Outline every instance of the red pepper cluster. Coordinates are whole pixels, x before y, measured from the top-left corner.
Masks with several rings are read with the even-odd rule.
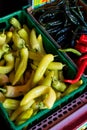
[[[79,65],[78,63],[78,69],[79,69],[74,80],[73,78],[72,80],[70,79],[64,79],[64,83],[65,82],[73,84],[77,82],[78,80],[79,82],[79,80],[83,74],[87,66],[87,53],[86,55],[81,57],[78,61]]]
[[[82,34],[79,39],[79,40],[76,41],[76,44],[75,49],[76,49],[82,53],[83,54],[78,60],[77,65],[79,70],[78,71],[76,75],[75,79],[72,80],[68,79],[64,79],[64,82],[71,83],[72,84],[78,82],[76,81],[80,81],[79,80],[83,74],[85,70],[87,67],[87,35],[83,34]]]
[[[79,40],[76,41],[76,44],[75,49],[81,52],[82,53],[87,53],[87,35],[86,34],[82,34],[79,39]]]

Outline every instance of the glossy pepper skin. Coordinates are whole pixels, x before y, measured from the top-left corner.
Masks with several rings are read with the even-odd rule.
[[[87,35],[86,34],[82,34],[79,39],[79,40],[76,41],[75,49],[76,49],[82,53],[87,53]]]
[[[81,62],[81,63],[78,68],[79,68],[79,69],[76,75],[75,79],[64,79],[64,83],[65,82],[73,84],[79,81],[85,70],[87,66],[87,60],[83,60],[83,62]]]
[[[77,33],[87,32],[86,30],[87,26],[87,24],[85,20],[83,11],[81,6],[78,6],[78,4],[77,0],[59,0],[55,2],[55,5],[53,1],[50,5],[50,7],[44,6],[38,9],[33,10],[32,13],[32,14],[35,18],[40,24],[50,35],[58,44],[59,46],[60,44],[61,48],[74,47],[75,41],[75,40],[77,37]]]
[[[87,46],[87,34],[82,34],[80,37],[78,42],[83,44],[83,45]]]
[[[0,74],[7,74],[8,73],[13,69],[14,65],[14,58],[12,54],[13,53],[8,53],[4,55],[4,58],[6,62],[6,65],[4,66],[0,66]]]
[[[28,56],[29,52],[27,47],[25,47],[20,50],[21,61],[16,71],[14,79],[12,85],[15,85],[19,80],[22,75],[26,69],[28,60]]]
[[[46,106],[46,107],[50,109],[53,105],[56,100],[56,94],[54,90],[50,87],[48,86],[40,85],[38,86],[33,88],[27,93],[25,95],[21,101],[20,104],[20,106],[24,106],[25,105],[32,100],[36,98],[41,96],[42,95],[47,94],[47,95],[43,101]]]
[[[77,65],[80,65],[82,61],[83,63],[83,60],[87,60],[87,54],[82,55],[79,59],[78,58]]]
[[[79,56],[81,56],[81,53],[77,50],[73,48],[68,48],[64,49],[58,49],[59,51],[64,52],[71,52]]]
[[[69,86],[64,93],[63,96],[65,96],[77,89],[83,84],[83,80],[79,80],[79,81],[73,84],[70,84]]]
[[[87,53],[87,46],[85,46],[81,44],[76,44],[75,49],[82,53],[83,55],[83,53]]]

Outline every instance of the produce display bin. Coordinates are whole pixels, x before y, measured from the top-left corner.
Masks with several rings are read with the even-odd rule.
[[[76,41],[75,40],[72,39],[77,38],[76,40],[79,38],[81,32],[78,31],[78,32],[74,32],[79,29],[78,25],[75,25],[71,23],[70,24],[72,28],[68,31],[70,31],[70,34],[67,30],[65,33],[63,31],[65,30],[62,30],[65,29],[66,30],[66,24],[69,22],[68,17],[64,22],[66,21],[67,22],[62,24],[64,25],[65,24],[65,26],[65,27],[63,27],[61,27],[62,25],[56,25],[57,24],[56,20],[57,21],[56,19],[55,22],[54,22],[54,19],[51,20],[50,16],[53,15],[52,17],[53,18],[55,17],[53,16],[57,13],[54,12],[54,14],[51,14],[53,13],[49,10],[46,10],[46,6],[44,6],[40,7],[42,8],[42,12],[39,12],[39,9],[41,8],[35,9],[31,9],[31,7],[25,9],[27,13],[28,12],[29,13],[29,17],[31,17],[39,27],[42,31],[42,32],[46,34],[49,40],[50,39],[52,41],[53,41],[57,48],[64,49],[71,48],[75,49],[76,45]],[[81,7],[81,9],[84,19],[85,22],[81,23],[80,22],[80,26],[82,26],[87,27],[86,13],[86,9],[85,11],[84,8],[82,4],[79,5],[78,3],[78,7]],[[73,61],[76,65],[76,62],[78,59],[80,57],[71,52],[65,52],[65,55],[68,55],[70,57],[71,61]],[[62,17],[67,17],[67,14],[65,14],[65,15],[61,17],[61,15],[62,15],[65,13],[63,12],[64,13],[59,15],[58,13],[57,19],[58,17],[60,21],[63,21],[62,19],[64,18]],[[65,8],[61,9],[61,8],[63,1],[57,1],[61,3],[59,4],[60,5],[59,8],[62,11],[60,11],[61,13],[64,9]],[[65,40],[60,43],[61,40],[63,39],[63,36],[67,39]],[[33,12],[36,10],[38,10],[38,13],[36,14]],[[58,8],[58,6],[53,9],[56,10],[58,9]],[[47,9],[49,9],[49,8],[51,4],[48,4],[48,8]],[[55,26],[51,26],[53,25],[52,24],[53,21],[55,25]],[[76,33],[78,36],[75,37],[74,34]],[[69,8],[76,8],[72,5],[73,6]],[[58,32],[62,32],[64,33],[59,34]],[[73,13],[72,12],[72,17],[74,17]],[[58,5],[58,3],[56,1],[56,5]],[[55,37],[55,35],[57,35],[58,33],[59,35]],[[57,29],[58,29],[60,30],[56,32]],[[77,47],[76,50],[79,50]],[[59,39],[60,41],[58,41],[58,37]],[[53,6],[54,8],[55,3]],[[52,29],[52,28],[53,27],[54,31]],[[53,33],[52,35],[52,31],[53,31]],[[38,17],[41,16],[43,17]],[[45,9],[43,8],[45,7]],[[47,21],[48,19],[48,23]],[[63,29],[61,29],[59,28],[61,28]],[[47,16],[44,16],[45,15]],[[80,18],[80,15],[79,16]],[[43,19],[40,19],[41,18]]]
[[[37,33],[37,34],[41,34],[42,35],[44,47],[47,53],[51,53],[55,55],[58,55],[58,57],[56,57],[56,60],[60,61],[65,64],[66,64],[67,68],[64,72],[67,78],[69,77],[73,78],[76,74],[77,70],[76,68],[70,60],[60,52],[58,50],[56,47],[56,45],[49,39],[46,36],[45,32],[43,33],[39,28],[36,23],[32,20],[24,10],[20,10],[18,11],[1,18],[0,21],[0,31],[7,30],[8,30],[10,26],[9,21],[11,17],[15,17],[19,20],[21,24],[26,24],[31,30],[31,28],[35,28]],[[49,115],[51,115],[54,111],[63,106],[74,99],[76,97],[77,97],[83,93],[86,89],[86,78],[83,76],[82,75],[83,84],[76,90],[72,92],[66,96],[65,96],[61,99],[55,102],[52,108],[53,109],[46,109],[42,110],[35,115],[29,119],[24,123],[20,125],[16,126],[10,119],[5,109],[3,107],[1,102],[0,105],[0,114],[2,118],[3,116],[4,122],[8,125],[8,129],[11,130],[21,130],[27,126],[29,125],[30,127],[36,123],[41,121],[40,120],[48,116]]]
[[[29,5],[23,6],[22,9],[23,10],[28,14],[29,19],[32,19],[33,23],[37,26],[38,26],[39,30],[41,30],[41,31],[47,38],[48,39],[53,43],[56,48],[60,49],[61,47],[53,38],[44,28],[35,18],[32,14],[31,11],[32,13],[31,9],[32,11],[32,7],[29,3]],[[61,52],[63,53],[61,54],[65,56],[64,57],[68,58],[75,67],[77,68],[76,64],[75,63],[70,56],[66,53]],[[29,13],[29,11],[30,11],[30,12]]]

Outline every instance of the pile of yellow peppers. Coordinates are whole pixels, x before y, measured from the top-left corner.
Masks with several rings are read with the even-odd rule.
[[[42,109],[51,109],[55,102],[57,100],[61,98],[79,87],[83,82],[84,81],[80,80],[77,83],[68,85],[63,82],[64,77],[63,76],[63,67],[66,65],[62,63],[54,60],[55,56],[52,54],[47,54],[43,46],[43,42],[42,35],[40,34],[36,34],[35,28],[29,29],[29,27],[25,24],[22,25],[15,17],[11,17],[10,22],[11,26],[7,32],[7,30],[0,33],[0,101],[3,105],[3,106],[7,111],[10,118],[16,125],[19,125],[23,123],[28,119],[37,113]]]

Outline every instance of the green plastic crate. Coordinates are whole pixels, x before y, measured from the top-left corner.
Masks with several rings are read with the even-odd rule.
[[[4,17],[0,19],[0,29],[1,29],[0,31],[4,30],[2,29],[8,30],[10,26],[9,22],[10,18],[14,16],[15,17],[19,20],[22,25],[23,23],[27,25],[30,29],[35,28],[37,33],[37,34],[41,34],[43,38],[43,41],[44,47],[47,53],[51,53],[55,55],[58,55],[58,57],[56,57],[56,60],[60,61],[66,64],[67,66],[67,70],[65,71],[66,75],[66,77],[71,77],[72,79],[75,75],[77,71],[75,66],[72,63],[67,57],[64,57],[64,55],[58,51],[54,43],[47,38],[45,33],[42,33],[42,32],[30,17],[28,17],[28,15],[24,10],[20,10],[20,11],[15,12]],[[21,130],[28,125],[30,126],[37,122],[40,122],[41,119],[49,115],[54,111],[66,103],[67,103],[72,100],[77,96],[78,96],[85,91],[86,87],[86,82],[85,77],[82,76],[83,81],[84,81],[83,85],[80,86],[79,89],[78,89],[74,91],[68,95],[57,101],[55,103],[52,109],[49,110],[47,109],[41,111],[37,114],[29,119],[24,123],[18,126],[15,125],[10,119],[7,112],[6,111],[3,107],[1,103],[0,104],[0,115],[1,115],[0,117],[3,117],[4,119],[4,123],[8,125],[9,130]]]

